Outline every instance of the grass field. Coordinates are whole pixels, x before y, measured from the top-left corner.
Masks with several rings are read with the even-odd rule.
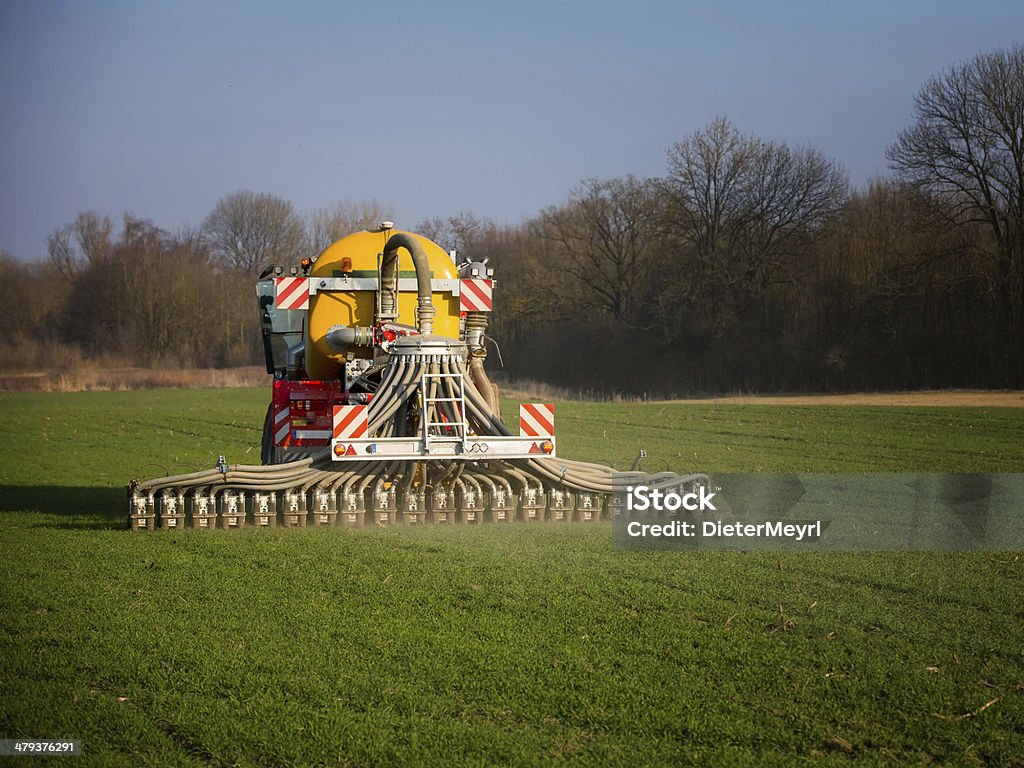
[[[125,530],[127,480],[213,464],[222,452],[230,462],[257,462],[265,389],[0,394],[0,737],[77,738],[85,753],[73,765],[630,765],[1024,765],[1024,564],[1017,553],[794,554],[612,552],[609,526],[508,525],[443,529],[333,529],[131,533]],[[561,403],[557,412],[560,455],[629,465],[641,446],[650,454],[646,469],[722,471],[1024,471],[1024,409]]]

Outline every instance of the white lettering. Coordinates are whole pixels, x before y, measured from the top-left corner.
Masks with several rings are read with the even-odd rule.
[[[626,507],[628,511],[637,511],[642,512],[652,509],[656,511],[677,511],[681,508],[691,511],[718,511],[712,500],[716,494],[701,486],[697,492],[689,492],[685,494],[680,494],[676,491],[664,491],[660,489],[642,486],[626,486]]]
[[[717,494],[713,492],[707,495],[705,493],[707,489],[703,486],[700,487],[699,507],[703,510],[708,510],[717,511],[716,507],[711,503],[711,499]]]

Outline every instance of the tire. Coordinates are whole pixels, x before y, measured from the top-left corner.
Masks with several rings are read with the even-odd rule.
[[[266,465],[279,464],[284,462],[283,452],[279,447],[274,445],[273,422],[273,405],[271,402],[268,406],[264,422],[261,446],[261,464]]]

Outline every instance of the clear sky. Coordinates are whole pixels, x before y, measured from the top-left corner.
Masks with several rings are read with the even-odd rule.
[[[0,0],[0,245],[22,259],[45,258],[47,234],[89,208],[119,219],[126,210],[173,231],[185,224],[198,225],[220,197],[240,188],[269,192],[291,200],[301,213],[342,200],[377,200],[392,210],[399,226],[466,211],[514,224],[566,199],[571,188],[585,178],[663,174],[667,147],[722,115],[743,132],[794,145],[812,144],[844,164],[856,185],[887,171],[884,150],[910,121],[913,96],[928,77],[978,53],[1024,41],[1024,2],[924,0],[781,2],[346,2],[290,3],[202,1]]]

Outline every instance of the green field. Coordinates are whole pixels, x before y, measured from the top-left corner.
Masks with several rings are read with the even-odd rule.
[[[129,479],[212,465],[222,452],[230,462],[257,462],[266,390],[0,395],[0,686],[0,737],[76,738],[86,754],[73,765],[623,765],[1024,765],[1024,564],[1017,553],[794,554],[612,552],[609,524],[430,528],[127,532],[124,485]],[[1024,409],[743,406],[559,403],[557,417],[560,455],[628,465],[642,446],[651,456],[644,468],[707,471],[1024,471]]]

